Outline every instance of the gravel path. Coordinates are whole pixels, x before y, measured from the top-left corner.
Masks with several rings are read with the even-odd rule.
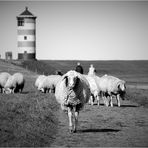
[[[70,134],[68,131],[68,118],[60,109],[57,113],[59,120],[58,133],[55,135],[53,143],[50,145],[53,147],[100,147],[98,146],[104,147],[108,146],[113,147],[117,146],[118,147],[134,146],[135,147],[148,146],[148,139],[147,141],[148,133],[148,109],[141,106],[138,106],[138,104],[126,100],[121,102],[121,107],[114,106],[113,108],[110,107],[106,107],[102,105],[101,106],[93,105],[95,106],[86,105],[83,111],[80,112],[78,129],[77,133]]]

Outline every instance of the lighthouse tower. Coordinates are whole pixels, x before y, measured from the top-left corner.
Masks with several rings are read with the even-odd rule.
[[[29,13],[28,8],[27,6],[24,12],[23,12],[18,16],[17,17],[17,34],[18,57],[19,60],[35,60],[36,58],[36,16],[34,16],[30,11]]]

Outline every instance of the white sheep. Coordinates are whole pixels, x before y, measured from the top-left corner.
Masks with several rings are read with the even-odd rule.
[[[38,91],[39,90],[45,93],[47,92],[54,93],[55,91],[56,84],[57,84],[59,80],[62,76],[58,75],[50,75],[46,77],[39,83],[38,87]]]
[[[94,105],[94,101],[96,100],[98,105],[100,105],[99,101],[99,97],[100,93],[99,86],[98,87],[99,80],[100,78],[98,76],[94,75],[84,75],[85,77],[88,81],[90,86],[91,94],[89,101],[89,104]]]
[[[43,80],[45,78],[47,77],[44,75],[39,75],[36,80],[35,83],[35,87],[37,87],[37,90],[39,85]]]
[[[110,103],[111,107],[113,107],[113,103],[112,100],[113,96],[116,96],[118,106],[120,107],[120,96],[123,100],[124,99],[125,89],[126,91],[125,81],[122,80],[113,76],[105,75],[106,76],[102,76],[100,79],[99,84],[99,88],[102,94],[103,99],[104,97],[104,102],[106,105],[107,107]]]
[[[60,80],[57,84],[55,92],[55,95],[57,102],[61,104],[61,108],[62,110],[67,112],[68,113],[69,123],[69,128],[70,132],[76,132],[78,120],[78,116],[79,112],[89,100],[90,96],[90,93],[89,84],[86,78],[81,74],[75,71],[71,70],[64,74]],[[73,122],[74,120],[74,124]]]
[[[8,78],[7,83],[6,81],[5,88],[6,92],[9,91],[9,93],[22,92],[23,89],[25,84],[25,80],[23,74],[21,73],[16,73],[14,74]]]
[[[8,79],[11,75],[10,74],[6,72],[2,72],[1,74],[0,72],[0,85],[1,93],[5,92],[4,91],[4,87]]]

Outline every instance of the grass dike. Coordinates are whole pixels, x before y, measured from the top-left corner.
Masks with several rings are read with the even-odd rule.
[[[17,68],[20,70],[16,71],[17,67],[17,66],[7,63],[0,61],[0,68],[4,71],[8,72],[8,68],[11,74],[15,71],[11,71],[11,70],[15,70],[16,73],[21,71],[24,75],[26,81],[24,89],[22,93],[10,94],[0,94],[0,147],[49,147],[53,140],[53,136],[57,133],[57,129],[58,120],[55,114],[59,107],[57,103],[53,94],[45,94],[38,92],[34,86],[34,83],[37,75],[33,73],[29,72],[26,73],[26,69],[21,68]]]

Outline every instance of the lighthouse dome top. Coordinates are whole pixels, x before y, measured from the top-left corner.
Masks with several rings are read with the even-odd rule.
[[[24,8],[26,9],[17,17],[28,17],[35,18],[37,17],[33,15],[28,9],[28,7]]]

